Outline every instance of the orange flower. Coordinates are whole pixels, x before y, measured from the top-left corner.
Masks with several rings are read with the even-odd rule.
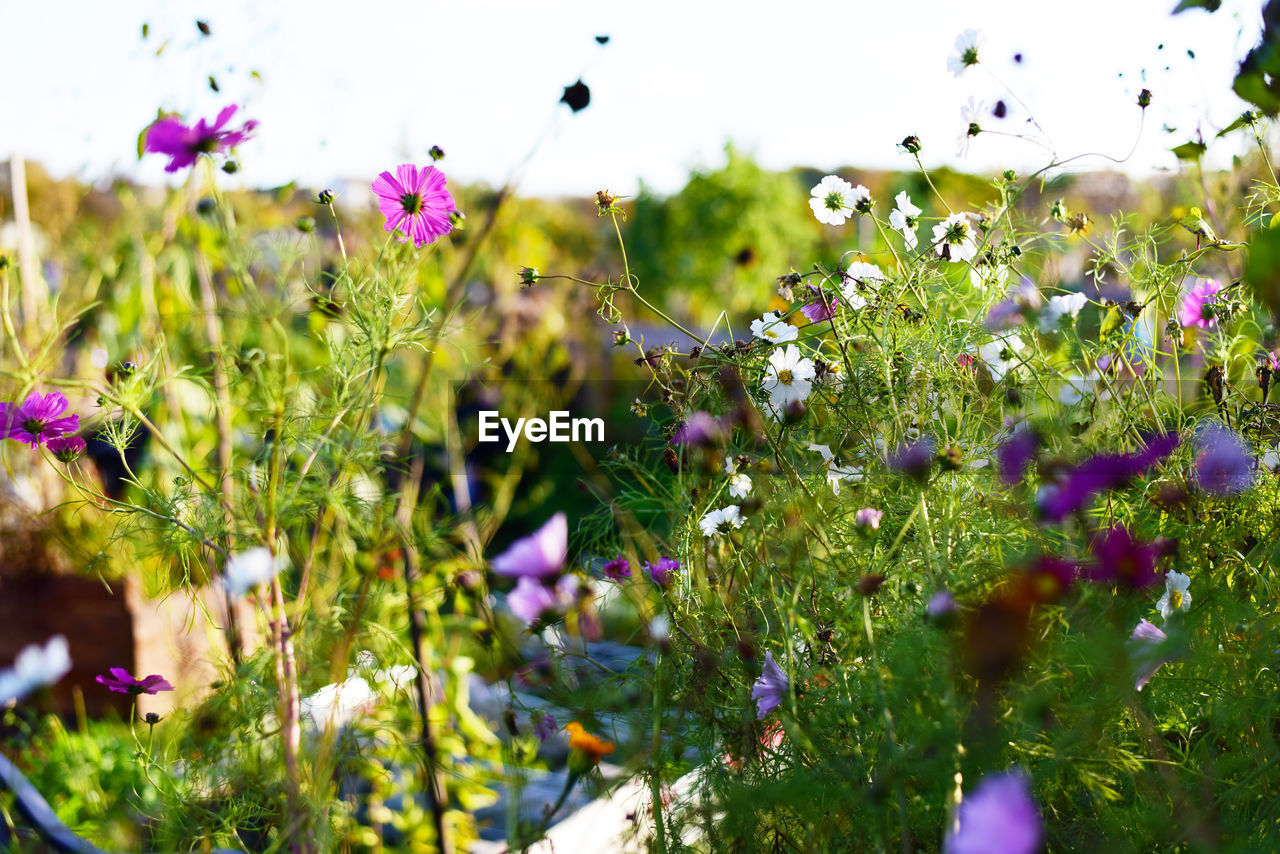
[[[569,734],[569,746],[574,755],[571,759],[571,767],[576,765],[583,771],[599,763],[602,756],[613,753],[616,749],[614,744],[589,733],[577,722],[571,722],[564,728]],[[574,763],[573,759],[579,760]]]

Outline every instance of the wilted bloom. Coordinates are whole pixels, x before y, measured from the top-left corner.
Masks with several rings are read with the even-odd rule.
[[[1215,495],[1235,495],[1243,492],[1249,488],[1253,479],[1253,459],[1245,444],[1234,432],[1217,423],[1211,423],[1199,430],[1196,436],[1197,452],[1194,463],[1194,480],[1201,489]]]
[[[1158,578],[1155,567],[1160,551],[1152,544],[1135,540],[1125,526],[1116,526],[1094,536],[1090,544],[1096,563],[1091,572],[1091,578],[1096,581],[1115,582],[1134,589],[1142,589],[1154,583]]]
[[[0,426],[4,436],[27,444],[36,449],[50,439],[77,431],[80,426],[78,415],[63,415],[69,404],[65,396],[58,391],[44,395],[33,391],[23,404],[0,403]]]
[[[965,29],[957,38],[955,44],[955,53],[947,59],[947,69],[958,77],[970,66],[978,64],[979,60],[979,49],[984,39],[980,31],[973,29]]]
[[[718,443],[724,439],[725,431],[723,426],[717,419],[706,412],[700,410],[692,413],[673,433],[671,443],[677,445],[689,445],[697,447],[703,447]]]
[[[170,161],[164,171],[172,173],[195,163],[201,154],[220,153],[247,140],[257,125],[256,121],[248,121],[238,130],[222,130],[239,107],[233,104],[222,109],[211,126],[203,118],[188,128],[177,116],[170,116],[157,120],[146,132],[145,151],[170,156]]]
[[[240,553],[234,554],[227,560],[224,570],[223,583],[230,595],[234,597],[244,596],[251,589],[269,581],[279,573],[283,566],[282,562],[274,558],[267,547],[254,547]]]
[[[966,212],[951,214],[942,222],[933,227],[933,241],[938,254],[951,262],[965,262],[971,260],[977,252],[977,245],[974,234],[975,230]]]
[[[73,435],[65,435],[48,439],[47,446],[49,452],[59,461],[67,463],[75,461],[84,451],[87,445],[83,438]]]
[[[815,373],[814,363],[809,359],[803,357],[800,350],[794,345],[788,345],[784,348],[777,348],[770,354],[769,363],[763,383],[762,388],[768,393],[771,413],[775,416],[793,402],[803,402],[810,392]]]
[[[1132,632],[1130,642],[1132,658],[1135,666],[1135,690],[1140,691],[1162,665],[1171,659],[1162,654],[1162,648],[1168,637],[1166,633],[1145,619],[1141,619]]]
[[[671,558],[661,557],[656,562],[643,564],[643,570],[656,585],[665,588],[673,581],[676,572],[680,566],[679,562]]]
[[[603,565],[603,572],[606,578],[616,582],[620,582],[631,576],[631,570],[629,561],[625,556],[621,555]]]
[[[902,190],[895,198],[896,207],[890,212],[889,223],[892,228],[899,231],[903,236],[906,248],[913,251],[918,243],[917,233],[918,217],[923,211],[912,203],[907,192]]]
[[[828,175],[812,188],[809,203],[816,218],[822,223],[839,226],[855,213],[857,207],[869,201],[870,195],[868,190],[860,185],[856,188],[836,175]]]
[[[435,241],[449,232],[454,227],[451,215],[456,209],[455,201],[446,186],[446,176],[434,166],[420,168],[413,164],[403,164],[397,167],[396,175],[384,170],[372,184],[372,189],[379,199],[379,207],[386,220],[384,227],[387,232],[399,232],[401,243],[412,237],[415,249]]]
[[[1084,293],[1078,292],[1069,294],[1052,296],[1040,314],[1039,323],[1040,330],[1046,332],[1056,330],[1063,316],[1076,317],[1088,301]]]
[[[1184,297],[1179,316],[1179,323],[1184,327],[1212,328],[1217,325],[1216,300],[1223,287],[1217,280],[1208,279],[1200,282]]]
[[[797,328],[781,318],[777,312],[767,312],[760,318],[751,322],[750,330],[754,337],[776,344],[779,344],[794,340],[798,334]]]
[[[953,595],[950,591],[944,589],[936,592],[931,596],[926,606],[926,615],[933,620],[941,620],[954,614],[958,608]]]
[[[109,669],[110,676],[100,674],[95,677],[95,681],[105,686],[111,691],[121,693],[126,693],[136,696],[143,694],[154,695],[159,692],[175,690],[173,685],[159,675],[150,675],[141,679],[134,678],[125,668],[113,667]]]
[[[727,505],[726,507],[706,513],[699,523],[700,528],[706,537],[712,537],[719,533],[732,529],[740,528],[744,521],[738,505]]]
[[[987,776],[957,806],[954,824],[945,839],[943,847],[944,854],[1032,854],[1039,850],[1043,834],[1042,821],[1026,775],[1017,771]]]
[[[1166,623],[1174,613],[1189,610],[1192,599],[1189,589],[1190,579],[1188,575],[1170,569],[1165,578],[1166,591],[1156,605]]]
[[[0,707],[22,697],[38,688],[56,683],[71,670],[68,642],[63,635],[55,635],[42,647],[38,644],[29,645],[19,652],[12,667],[0,671]]]
[[[536,532],[515,542],[505,551],[491,561],[494,571],[500,575],[519,578],[524,577],[542,579],[557,573],[563,568],[567,555],[567,516],[562,512],[557,512]]]
[[[598,764],[603,756],[615,752],[615,746],[610,742],[588,733],[578,722],[571,722],[564,728],[569,734],[569,743],[571,754],[568,767],[573,775],[578,776]]]
[[[997,451],[997,459],[1001,480],[1010,486],[1020,482],[1028,466],[1035,457],[1039,448],[1040,440],[1038,432],[1031,428],[1025,428],[1015,432]]]
[[[757,719],[762,719],[780,705],[788,693],[789,679],[776,663],[771,652],[766,652],[762,674],[753,685],[751,696],[757,703],[758,710]]]
[[[865,507],[857,511],[855,515],[855,524],[860,527],[866,528],[878,531],[883,514],[881,510],[869,507]]]
[[[506,600],[507,606],[513,614],[527,624],[532,625],[546,611],[554,609],[558,600],[555,592],[543,584],[539,579],[529,576],[520,576],[517,581],[516,585],[507,595]]]

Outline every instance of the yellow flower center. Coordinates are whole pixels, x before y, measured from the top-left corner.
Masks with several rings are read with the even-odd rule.
[[[1179,590],[1174,590],[1170,592],[1170,605],[1174,610],[1178,610],[1182,608],[1184,598],[1184,594]]]
[[[785,369],[778,372],[778,379],[781,384],[790,385],[793,380],[793,375],[791,371]]]

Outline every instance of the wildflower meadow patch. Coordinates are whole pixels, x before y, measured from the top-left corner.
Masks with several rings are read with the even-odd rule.
[[[1017,49],[969,28],[934,63],[958,86],[974,86],[950,140],[894,128],[896,168],[767,171],[730,149],[723,170],[696,174],[679,194],[542,201],[460,180],[439,145],[371,169],[354,188],[245,190],[227,184],[245,160],[301,128],[273,129],[232,96],[209,119],[150,109],[137,149],[176,181],[161,192],[118,182],[48,216],[42,265],[0,243],[0,453],[5,469],[0,589],[11,650],[0,662],[0,837],[13,851],[881,851],[1011,854],[1087,851],[1280,851],[1280,409],[1279,184],[1273,165],[1278,4],[1271,1],[1235,79],[1240,117],[1171,150],[1178,171],[1141,180],[1094,169],[1123,159],[1059,153],[1030,106],[987,67],[991,52]],[[1044,163],[975,176],[925,166],[934,145],[971,155],[997,135],[1028,145]],[[561,119],[593,107],[582,78],[555,105]],[[65,577],[94,580],[84,599],[39,594]],[[1156,96],[1143,87],[1128,107],[1140,136]],[[1220,3],[1180,3],[1177,14],[1214,15]],[[1235,144],[1229,166],[1213,168],[1205,152]]]

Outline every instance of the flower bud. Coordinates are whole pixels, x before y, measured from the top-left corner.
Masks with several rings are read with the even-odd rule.
[[[541,278],[539,270],[535,267],[530,267],[526,266],[521,268],[519,272],[520,283],[525,286],[532,286]]]
[[[205,197],[200,199],[197,203],[196,210],[199,215],[208,217],[213,215],[216,211],[216,204],[212,198]]]
[[[222,171],[228,175],[235,174],[239,171],[239,165],[237,161],[233,159],[229,159],[222,165]]]
[[[144,716],[144,722],[151,726],[158,724],[163,719],[158,713],[150,712]]]
[[[310,233],[314,231],[316,223],[312,217],[306,216],[300,216],[295,221],[295,228],[304,233]]]
[[[908,153],[917,154],[921,151],[922,146],[919,137],[915,135],[909,135],[904,138],[900,144]]]
[[[317,200],[318,204],[326,206],[333,204],[334,198],[334,194],[331,190],[326,188],[318,193]]]
[[[462,229],[465,225],[466,215],[461,211],[455,210],[449,213],[450,222],[452,226],[457,229]]]
[[[429,155],[433,161],[437,161],[441,160],[445,157],[445,153],[443,149],[437,145],[432,145],[428,152]]]
[[[1140,92],[1137,99],[1137,103],[1140,108],[1144,109],[1148,107],[1152,100],[1152,94],[1150,90],[1144,88]]]

